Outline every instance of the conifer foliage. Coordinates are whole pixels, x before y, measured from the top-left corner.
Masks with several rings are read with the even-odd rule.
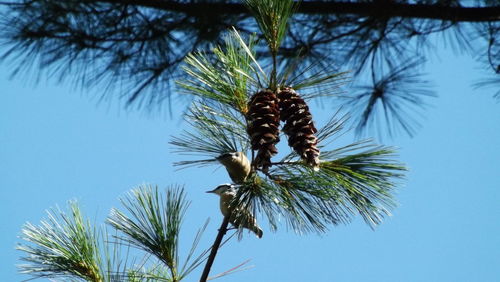
[[[205,105],[202,109],[194,104],[190,111],[199,112],[186,117],[194,129],[204,128],[204,130],[188,130],[173,142],[179,152],[215,157],[229,153],[226,140],[235,140],[236,148],[230,148],[235,152],[241,152],[250,157],[251,171],[243,183],[238,183],[238,188],[230,205],[235,210],[248,211],[260,222],[263,217],[267,219],[270,230],[277,230],[282,223],[298,233],[324,232],[332,225],[348,222],[359,213],[371,228],[377,226],[395,205],[393,194],[397,179],[403,177],[404,166],[393,160],[395,149],[376,145],[367,140],[330,148],[335,137],[342,133],[347,118],[332,116],[330,121],[320,128],[316,127],[308,103],[312,99],[338,93],[339,84],[343,83],[343,74],[326,69],[309,77],[306,71],[293,67],[301,64],[279,61],[279,49],[292,10],[296,8],[294,1],[248,0],[247,4],[252,12],[265,39],[273,60],[272,66],[262,67],[257,56],[255,37],[243,38],[235,28],[228,34],[224,45],[215,47],[213,53],[196,53],[187,57],[185,68],[188,77],[177,82],[187,93],[199,96]],[[205,158],[200,160],[188,160],[176,164],[180,165],[201,166],[217,163]],[[227,220],[222,224],[212,249],[217,250],[228,224]],[[280,138],[280,129],[286,136],[291,150],[287,151],[278,145]],[[207,272],[216,255],[214,250],[207,261]],[[244,214],[232,214],[244,220]],[[221,133],[220,128],[233,128]],[[239,226],[238,231],[240,235],[243,230]],[[205,118],[210,114],[214,116],[210,119]]]
[[[371,228],[379,225],[395,206],[394,191],[398,179],[404,177],[405,166],[394,160],[395,149],[374,144],[369,140],[343,145],[332,142],[342,131],[346,118],[333,115],[327,123],[317,129],[308,105],[309,100],[330,93],[335,94],[343,80],[342,74],[328,69],[311,77],[301,77],[308,72],[290,67],[294,65],[278,61],[279,47],[286,33],[287,23],[296,7],[294,0],[247,0],[246,3],[252,12],[267,43],[273,62],[271,66],[261,67],[255,49],[258,40],[251,36],[244,38],[234,29],[228,32],[225,42],[208,52],[198,51],[187,56],[183,68],[185,76],[176,83],[183,92],[195,97],[186,116],[189,127],[179,136],[173,137],[171,142],[176,152],[201,155],[204,159],[180,161],[177,166],[203,166],[229,162],[218,162],[223,157],[245,160],[228,171],[235,185],[231,185],[231,199],[213,245],[194,257],[195,250],[205,226],[196,235],[184,265],[179,260],[179,233],[188,204],[182,187],[170,187],[164,197],[157,189],[149,186],[134,190],[122,201],[127,213],[113,208],[106,222],[120,234],[114,237],[155,257],[157,261],[149,265],[130,269],[126,265],[109,261],[105,269],[101,260],[88,255],[87,262],[101,278],[88,281],[116,281],[115,275],[122,275],[120,281],[180,281],[206,260],[200,281],[207,281],[215,257],[232,222],[238,230],[227,237],[237,234],[242,238],[243,226],[236,223],[251,221],[275,232],[282,224],[298,233],[326,232],[330,226],[350,222],[354,216],[360,215]],[[34,265],[23,266],[24,272],[43,277],[76,276],[85,279],[92,272],[65,271],[60,259],[46,260],[67,247],[58,239],[69,237],[64,228],[54,221],[41,227],[29,225],[25,230],[26,240],[39,246],[20,248],[32,256],[24,259]],[[278,152],[280,128],[287,138],[291,150]],[[68,221],[66,225],[77,226],[80,234],[80,220]],[[234,172],[245,167],[242,177],[236,177]],[[70,259],[70,265],[80,265]],[[53,275],[51,268],[60,271]],[[267,226],[262,224],[267,217]],[[299,74],[290,79],[292,73]],[[234,272],[235,268],[223,274]]]
[[[175,106],[171,103],[175,94],[173,81],[183,75],[182,64],[187,55],[196,50],[209,50],[210,45],[221,43],[227,28],[234,25],[246,36],[262,30],[258,37],[268,41],[270,49],[262,43],[257,47],[261,60],[270,65],[272,59],[285,59],[300,56],[304,68],[312,62],[325,66],[336,65],[341,69],[353,71],[352,88],[359,88],[360,94],[331,101],[348,107],[354,126],[359,126],[362,135],[368,130],[383,130],[383,134],[401,132],[413,135],[423,117],[422,112],[434,96],[428,80],[420,73],[428,55],[436,55],[436,49],[431,39],[435,36],[445,39],[446,45],[471,55],[491,73],[492,77],[479,82],[476,86],[490,86],[499,98],[500,49],[500,2],[496,0],[426,0],[410,1],[326,0],[302,1],[298,9],[288,9],[286,5],[276,4],[273,15],[262,16],[273,1],[261,0],[247,0],[250,10],[244,7],[244,1],[228,0],[65,0],[0,0],[0,43],[5,51],[0,53],[1,60],[11,63],[12,74],[21,76],[35,74],[73,82],[75,86],[98,90],[97,94],[123,99],[129,105],[147,110],[157,109],[161,105]],[[276,16],[292,21],[275,21]],[[251,15],[259,19],[256,25]],[[417,63],[408,65],[409,60]]]

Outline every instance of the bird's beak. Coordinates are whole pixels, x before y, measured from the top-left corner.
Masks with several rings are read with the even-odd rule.
[[[206,191],[206,193],[215,193],[214,190],[209,190],[211,191]]]

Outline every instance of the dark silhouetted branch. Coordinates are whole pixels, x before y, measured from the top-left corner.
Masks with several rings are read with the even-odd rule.
[[[320,15],[331,14],[354,14],[362,16],[389,17],[399,17],[444,20],[460,22],[475,22],[500,21],[500,6],[482,7],[456,7],[433,4],[407,4],[381,1],[357,3],[355,2],[335,2],[305,1],[301,3],[297,12],[303,14],[316,14]],[[247,8],[242,3],[180,3],[172,1],[152,0],[103,0],[96,2],[101,2],[121,4],[134,5],[194,15],[198,14],[219,16],[222,14],[248,14]]]
[[[208,258],[201,277],[199,282],[206,282],[217,253],[220,246],[222,242],[222,240],[227,231],[227,229],[229,222],[229,217],[224,217],[218,233],[211,250],[210,254]]]

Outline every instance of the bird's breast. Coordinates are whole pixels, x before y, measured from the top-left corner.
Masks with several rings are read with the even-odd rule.
[[[222,194],[220,198],[220,207],[221,213],[225,216],[229,216],[230,214],[230,208],[229,206],[234,197],[234,195],[232,195]]]

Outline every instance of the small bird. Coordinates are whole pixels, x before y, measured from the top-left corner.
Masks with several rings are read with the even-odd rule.
[[[228,184],[222,184],[218,186],[213,190],[206,192],[216,194],[220,196],[220,210],[224,217],[230,216],[229,221],[233,226],[238,227],[242,227],[248,229],[252,231],[256,234],[258,238],[262,238],[263,234],[262,229],[258,225],[255,218],[250,211],[246,210],[242,211],[237,208],[236,210],[232,210],[232,208],[230,205],[235,196],[237,192],[236,187],[238,186],[232,184],[226,183]],[[237,214],[239,218],[235,218]]]
[[[226,153],[221,155],[216,158],[222,165],[224,165],[232,181],[236,184],[242,184],[246,179],[249,175],[251,171],[251,166],[250,162],[246,156],[243,152],[232,152]]]

